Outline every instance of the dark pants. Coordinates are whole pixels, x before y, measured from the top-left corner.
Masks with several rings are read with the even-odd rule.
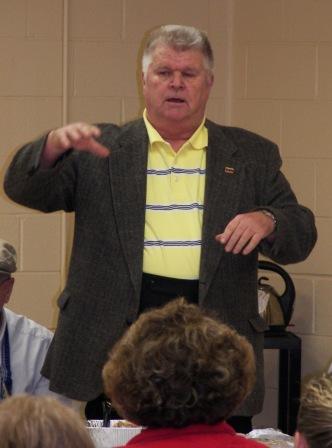
[[[198,280],[188,280],[174,279],[148,274],[143,274],[142,281],[140,303],[139,314],[147,309],[159,307],[176,298],[181,297],[185,297],[189,302],[198,304],[198,287],[199,283]]]
[[[139,314],[151,308],[161,307],[170,301],[178,297],[185,297],[189,302],[198,304],[198,281],[175,279],[148,274],[143,274],[140,301]],[[87,419],[104,419],[102,402],[106,397],[102,394],[94,400],[88,402],[85,409],[85,414]],[[248,433],[251,429],[251,417],[232,417],[229,422],[237,432]],[[120,418],[113,409],[110,418],[115,419]]]

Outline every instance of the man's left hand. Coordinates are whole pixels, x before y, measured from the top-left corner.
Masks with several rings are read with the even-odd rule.
[[[241,254],[246,255],[252,252],[261,241],[263,239],[272,235],[275,229],[275,223],[272,218],[266,215],[261,211],[250,212],[236,215],[227,225],[223,233],[215,236],[216,240],[225,246],[225,251],[235,254],[243,253]]]

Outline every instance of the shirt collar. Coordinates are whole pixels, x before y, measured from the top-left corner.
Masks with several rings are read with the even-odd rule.
[[[194,149],[205,149],[208,145],[208,131],[205,126],[205,122],[206,118],[205,115],[202,121],[199,126],[187,141],[186,143],[189,142]],[[149,121],[147,117],[147,112],[144,108],[143,116],[149,139],[151,147],[155,143],[160,142],[167,143]]]
[[[2,341],[6,325],[6,317],[5,308],[2,308],[2,310],[0,310],[0,342]]]
[[[193,424],[185,427],[175,428],[166,427],[156,428],[149,428],[143,429],[141,433],[137,435],[132,439],[128,442],[128,446],[133,445],[137,442],[144,440],[144,442],[154,440],[156,441],[161,440],[170,436],[183,436],[187,435],[219,433],[228,434],[235,437],[236,433],[235,430],[228,424],[223,421],[212,425],[206,424]]]

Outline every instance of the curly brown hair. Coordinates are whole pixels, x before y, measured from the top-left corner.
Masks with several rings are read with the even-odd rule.
[[[332,374],[324,373],[322,375],[312,378],[306,385],[302,394],[299,412],[297,429],[305,438],[310,448],[332,448]]]
[[[60,448],[94,448],[93,442],[78,413],[51,397],[45,396],[15,395],[0,402],[0,441],[1,448]]]
[[[253,350],[248,341],[234,330],[223,324],[213,316],[181,298],[171,302],[162,308],[154,309],[142,314],[114,347],[103,370],[103,377],[106,394],[110,397],[114,406],[122,416],[140,425],[152,427],[180,427],[195,423],[205,423],[212,424],[227,418],[237,406],[241,404],[252,388],[255,376],[255,366]]]

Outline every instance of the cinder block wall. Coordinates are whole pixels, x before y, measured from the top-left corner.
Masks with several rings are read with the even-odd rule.
[[[303,345],[303,373],[304,377],[327,367],[332,360],[332,240],[330,236],[332,228],[332,151],[331,147],[332,87],[332,2],[308,0],[237,0],[232,2],[233,12],[233,58],[231,120],[232,124],[248,128],[266,136],[279,144],[284,163],[283,170],[291,182],[299,200],[315,212],[319,236],[318,243],[312,255],[305,262],[287,267],[295,282],[297,297],[292,329],[301,336]],[[277,383],[277,365],[275,353],[266,353],[266,367],[267,397],[264,413],[256,420],[258,424],[276,423]]]
[[[142,103],[139,91],[140,73],[138,60],[141,38],[148,29],[163,23],[181,23],[194,25],[207,31],[214,47],[216,60],[216,81],[209,104],[208,116],[215,121],[245,127],[262,134],[279,143],[284,162],[284,169],[301,202],[313,209],[317,217],[319,241],[313,255],[304,263],[287,267],[295,281],[298,297],[293,321],[295,330],[303,339],[303,376],[325,368],[332,359],[332,332],[330,323],[332,316],[332,244],[329,235],[331,230],[332,200],[330,174],[332,170],[331,132],[330,119],[332,112],[332,33],[330,25],[332,17],[332,3],[325,0],[184,0],[24,0],[0,1],[0,131],[1,138],[0,167],[1,179],[10,158],[17,147],[45,131],[68,122],[83,120],[90,122],[112,121],[120,123],[141,115]],[[56,297],[64,284],[73,228],[73,218],[60,213],[46,215],[18,206],[7,199],[1,189],[0,194],[0,236],[11,241],[18,249],[19,263],[14,294],[10,303],[11,309],[25,314],[51,328],[55,327],[57,318]],[[268,353],[266,374],[268,405],[256,423],[276,425],[276,353]]]

